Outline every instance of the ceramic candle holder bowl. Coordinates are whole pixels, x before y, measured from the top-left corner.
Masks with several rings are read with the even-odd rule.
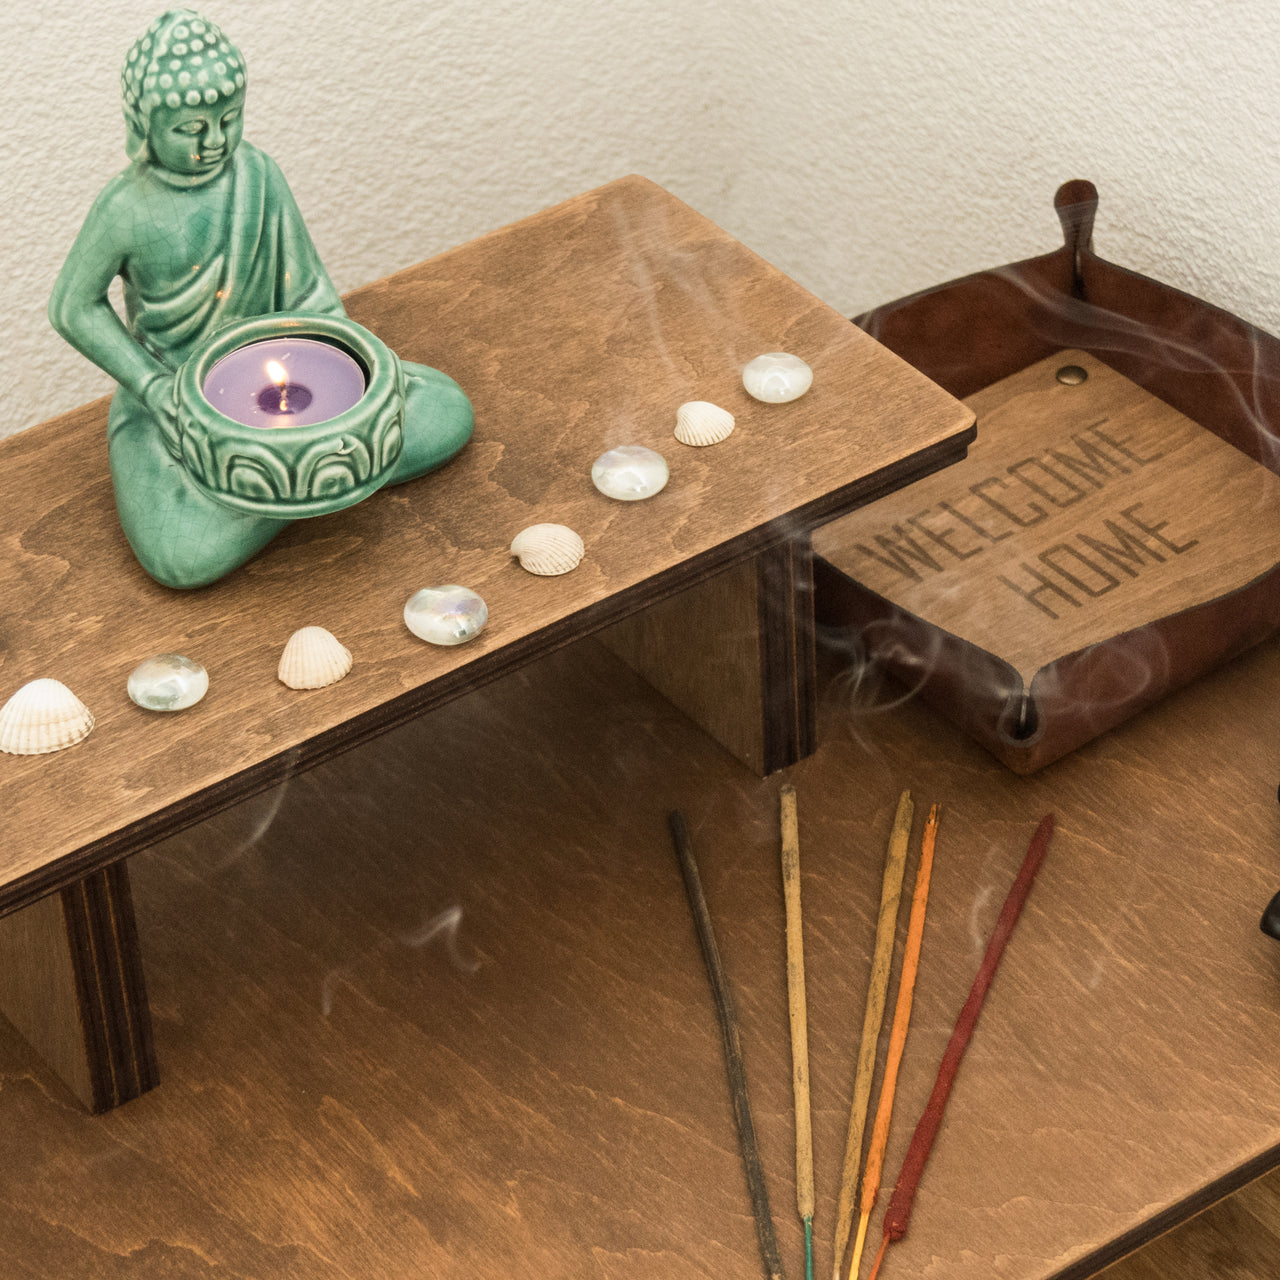
[[[237,322],[216,333],[184,363],[177,374],[178,438],[169,445],[198,486],[217,501],[236,511],[288,520],[327,514],[356,504],[373,493],[387,481],[403,448],[405,377],[398,357],[372,333],[344,317],[279,312]],[[218,361],[244,346],[275,338],[306,338],[336,346],[356,360],[365,373],[365,392],[356,405],[325,421],[305,426],[249,426],[227,417],[211,404],[204,391],[207,377]]]

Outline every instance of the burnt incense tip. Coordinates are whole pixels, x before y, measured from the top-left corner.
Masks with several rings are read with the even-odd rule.
[[[1261,920],[1261,928],[1263,932],[1274,938],[1280,939],[1280,893],[1277,893],[1271,900],[1264,913]]]

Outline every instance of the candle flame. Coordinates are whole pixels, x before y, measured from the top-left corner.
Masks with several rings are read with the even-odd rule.
[[[287,376],[286,371],[281,363],[275,360],[269,360],[266,364],[265,368],[268,375],[277,385],[283,386],[287,381]]]

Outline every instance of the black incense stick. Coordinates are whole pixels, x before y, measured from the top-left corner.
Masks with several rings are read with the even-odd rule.
[[[761,1258],[769,1280],[785,1280],[785,1273],[780,1259],[765,1182],[749,1106],[746,1078],[736,1017],[684,818],[677,809],[669,814],[669,824],[707,972],[720,1029],[739,1144],[752,1203]]]

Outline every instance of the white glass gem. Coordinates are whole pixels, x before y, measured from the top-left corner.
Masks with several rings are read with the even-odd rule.
[[[440,645],[458,645],[474,638],[485,626],[489,614],[485,602],[476,592],[455,584],[418,590],[404,606],[404,623],[414,635],[430,643]]]
[[[813,377],[811,368],[797,356],[783,352],[761,354],[746,365],[742,374],[744,388],[755,399],[768,403],[785,403],[797,399],[810,389]]]
[[[169,712],[185,710],[199,702],[206,694],[209,683],[208,674],[204,667],[183,656],[175,654],[162,654],[149,658],[137,666],[128,678],[127,688],[129,696],[134,703],[147,710]]]
[[[650,497],[662,490],[669,478],[669,467],[661,454],[643,446],[630,445],[616,447],[601,455],[593,465],[591,475],[595,487],[608,497],[625,501],[635,501]]]

